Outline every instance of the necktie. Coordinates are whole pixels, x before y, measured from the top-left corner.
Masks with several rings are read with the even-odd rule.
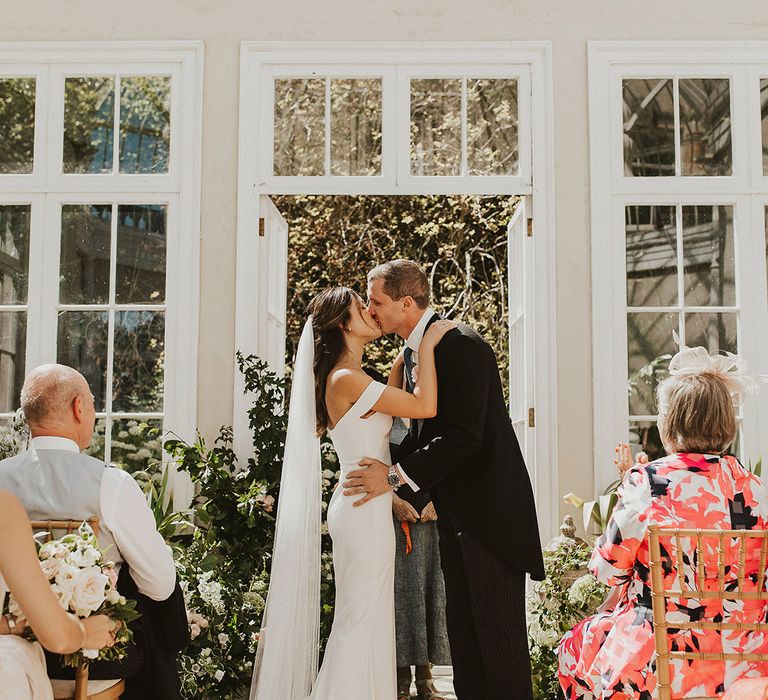
[[[415,384],[413,381],[413,351],[410,347],[406,347],[404,351],[404,360],[406,372],[406,383],[408,392],[412,394]]]

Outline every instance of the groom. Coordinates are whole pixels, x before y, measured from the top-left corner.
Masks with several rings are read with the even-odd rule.
[[[354,505],[359,506],[393,487],[421,512],[420,493],[429,490],[439,517],[440,552],[447,597],[446,610],[456,693],[460,700],[527,700],[532,697],[530,667],[525,620],[525,572],[540,580],[545,577],[533,496],[528,474],[507,410],[495,356],[489,345],[471,328],[462,324],[447,333],[435,351],[438,386],[438,409],[435,418],[413,422],[398,455],[404,455],[393,468],[373,459],[361,459],[362,470],[352,471],[343,486],[348,497],[368,493]],[[439,317],[429,307],[429,283],[422,269],[413,261],[397,260],[377,266],[368,276],[369,311],[381,327],[383,334],[396,333],[406,341],[404,353],[407,385],[412,392],[419,345],[426,329]]]

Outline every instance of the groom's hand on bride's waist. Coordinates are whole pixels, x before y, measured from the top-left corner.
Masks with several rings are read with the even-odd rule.
[[[364,457],[359,463],[362,468],[348,473],[346,481],[342,484],[345,496],[363,496],[352,505],[357,506],[362,505],[376,497],[392,491],[387,479],[389,466],[378,460]]]

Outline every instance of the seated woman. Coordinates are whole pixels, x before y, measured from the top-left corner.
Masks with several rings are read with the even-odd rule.
[[[738,463],[734,457],[724,455],[738,434],[734,407],[739,404],[749,379],[740,374],[738,358],[710,355],[702,348],[685,348],[670,361],[670,377],[658,385],[659,429],[668,456],[648,463],[637,463],[628,470],[619,489],[619,499],[605,533],[597,540],[589,568],[603,582],[613,587],[606,610],[577,624],[559,643],[559,680],[568,700],[590,694],[601,699],[656,698],[655,660],[647,532],[650,523],[665,527],[716,529],[765,529],[768,524],[768,493],[762,481]],[[676,698],[717,696],[734,681],[743,676],[768,675],[768,665],[717,661],[671,662],[672,694]],[[712,620],[716,617],[753,623],[764,618],[766,605],[761,600],[724,603],[717,599],[670,601],[669,618],[678,621]],[[672,650],[733,651],[768,652],[768,639],[762,633],[742,632],[721,635],[716,631],[681,631],[672,637]],[[696,580],[696,572],[687,566],[685,574],[689,584]],[[707,561],[708,572],[718,565],[714,555],[714,562]],[[757,560],[753,564],[753,581],[757,580]],[[728,555],[738,556],[738,543]]]
[[[82,648],[97,649],[113,644],[112,621],[104,615],[93,616],[81,621],[60,606],[41,570],[35,551],[30,523],[20,502],[10,493],[0,490],[0,574],[26,616],[25,620],[6,615],[0,618],[0,700],[49,700],[53,697],[42,650],[38,644],[32,644],[19,636],[29,624],[41,645],[56,653],[71,653]],[[0,593],[5,594],[6,586],[0,586]]]

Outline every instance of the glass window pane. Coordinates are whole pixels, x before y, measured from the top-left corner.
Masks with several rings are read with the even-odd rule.
[[[106,411],[107,393],[108,315],[107,311],[64,311],[59,313],[58,326],[57,361],[78,370],[88,382],[94,397],[97,412]]]
[[[735,313],[688,313],[685,318],[685,344],[690,347],[696,347],[701,346],[706,348],[711,352],[729,352],[738,353],[737,332],[737,318]]]
[[[0,173],[26,174],[33,172],[34,131],[35,127],[35,90],[36,82],[34,78],[0,79]]]
[[[410,157],[412,174],[422,176],[461,176],[461,79],[417,79],[411,80],[410,89],[411,138]]]
[[[517,79],[477,79],[467,81],[467,147],[468,171],[470,175],[514,175],[518,173],[518,122]]]
[[[650,462],[665,457],[666,452],[662,444],[658,428],[656,422],[640,421],[630,421],[629,428],[629,443],[634,457],[639,452],[644,452],[648,455]]]
[[[368,176],[381,174],[382,121],[382,102],[381,79],[333,79],[331,83],[331,169],[332,175],[351,176]]]
[[[117,264],[116,295],[115,301],[119,304],[140,303],[163,303],[165,299],[166,273],[166,205],[119,205],[118,210],[116,266]]]
[[[0,207],[0,304],[24,304],[27,300],[29,256],[30,205],[9,205]]]
[[[115,314],[114,358],[113,381],[113,394],[112,409],[117,412],[161,412],[163,407],[165,318],[164,312],[136,311],[122,311]]]
[[[733,212],[731,206],[683,206],[683,235],[685,300],[687,306],[735,306],[735,262],[733,232]]]
[[[114,78],[77,77],[65,79],[64,143],[63,150],[63,173],[108,173],[113,171],[114,100]]]
[[[682,79],[679,81],[680,113],[681,174],[685,176],[726,176],[732,174],[731,121],[730,108],[730,85],[728,79]]]
[[[120,117],[120,173],[168,173],[170,134],[170,112],[171,78],[165,76],[153,77],[139,76],[121,78]]]
[[[678,331],[678,313],[654,313],[627,313],[629,415],[657,415],[657,406],[655,392],[658,382],[666,376],[669,359],[677,350],[672,333]]]
[[[111,222],[112,210],[111,205],[64,205],[62,209],[62,229],[60,259],[60,304],[82,304],[109,303]]]
[[[90,446],[83,452],[97,459],[104,460],[105,458],[105,444],[106,418],[101,418],[97,419],[92,440]]]
[[[26,312],[0,312],[0,412],[11,412],[20,407],[20,393],[25,375],[25,361],[27,316]]]
[[[325,79],[276,79],[274,90],[274,175],[279,176],[316,176],[325,174]]]
[[[675,306],[677,302],[677,248],[675,206],[633,205],[625,207],[627,294],[627,305],[631,307],[652,306]]]
[[[671,79],[657,78],[659,79],[632,79],[624,80],[622,86],[624,131],[624,175],[629,176],[670,176],[675,174],[675,147],[674,128],[673,83]]]
[[[131,419],[115,419],[112,424],[111,437],[111,462],[120,466],[127,471],[132,473],[149,470],[159,465],[162,460],[162,441],[160,437],[149,437],[145,435],[141,425],[145,423],[151,427],[162,429],[162,421],[154,419],[143,420]]]
[[[762,78],[760,85],[761,115],[762,125],[762,152],[763,174],[768,176],[768,78]]]

